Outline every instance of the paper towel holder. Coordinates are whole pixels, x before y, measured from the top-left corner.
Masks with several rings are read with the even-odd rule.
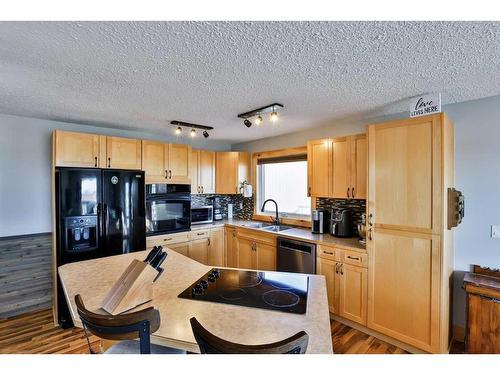
[[[244,196],[242,197],[248,198],[252,197],[253,193],[253,188],[251,184],[249,184],[247,180],[244,180],[244,181],[240,183],[239,190],[239,192]]]

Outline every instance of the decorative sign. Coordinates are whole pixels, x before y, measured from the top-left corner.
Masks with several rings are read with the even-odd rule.
[[[437,113],[441,112],[441,93],[435,94],[428,94],[415,97],[411,100],[410,111],[410,117],[417,117]]]

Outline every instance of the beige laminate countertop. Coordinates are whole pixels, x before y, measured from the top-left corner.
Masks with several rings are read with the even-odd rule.
[[[313,234],[309,229],[305,229],[294,227],[292,229],[277,233],[273,232],[265,231],[263,229],[255,228],[250,228],[246,225],[253,223],[258,223],[258,221],[254,221],[238,219],[225,219],[220,221],[214,221],[213,223],[205,224],[192,225],[191,230],[211,228],[225,226],[231,226],[250,230],[261,231],[268,234],[273,234],[280,237],[284,237],[327,245],[338,247],[344,249],[358,251],[366,251],[365,246],[360,243],[357,237],[343,238],[335,237],[330,234]]]
[[[153,343],[196,352],[200,352],[191,330],[189,319],[194,316],[210,331],[216,335],[230,341],[251,345],[268,343],[281,340],[303,330],[309,334],[309,342],[307,353],[319,353],[328,354],[333,353],[325,277],[318,275],[309,275],[309,288],[306,314],[295,314],[255,308],[177,298],[178,295],[212,268],[195,261],[167,248],[168,256],[162,267],[166,270],[154,285],[154,298],[150,303],[144,304],[140,308],[153,305],[159,309],[161,320],[160,328],[150,337]],[[70,306],[71,315],[76,326],[81,327],[74,302],[75,295],[80,294],[88,309],[98,311],[103,298],[110,288],[133,259],[144,259],[149,251],[138,252],[67,264],[58,268],[63,289]]]

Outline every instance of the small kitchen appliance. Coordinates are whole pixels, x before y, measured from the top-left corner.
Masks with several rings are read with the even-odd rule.
[[[212,269],[181,293],[178,297],[186,299],[228,304],[299,314],[305,314],[307,306],[308,285],[309,281],[308,276],[304,274],[295,274],[276,272],[267,272],[248,271],[233,269]]]
[[[340,237],[352,237],[353,233],[353,229],[352,212],[350,209],[341,209],[339,210],[333,210],[331,217],[330,231],[333,236]]]
[[[213,222],[213,206],[211,205],[208,205],[204,206],[199,206],[191,207],[191,225],[211,223]]]
[[[312,215],[311,219],[312,225],[311,224],[312,233],[323,234],[323,233],[327,233],[329,232],[330,220],[330,213],[327,211],[323,209],[312,210]]]
[[[218,221],[223,219],[222,214],[222,210],[220,200],[220,198],[216,197],[214,197],[213,200],[213,220]]]

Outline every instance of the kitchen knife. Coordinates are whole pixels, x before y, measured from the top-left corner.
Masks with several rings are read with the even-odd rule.
[[[151,263],[156,256],[158,256],[159,252],[160,254],[162,250],[161,246],[154,246],[153,248],[147,256],[144,262],[147,263],[151,264]]]
[[[165,252],[161,252],[150,264],[152,267],[158,270],[158,269],[162,263],[163,263],[166,258],[168,254]]]

